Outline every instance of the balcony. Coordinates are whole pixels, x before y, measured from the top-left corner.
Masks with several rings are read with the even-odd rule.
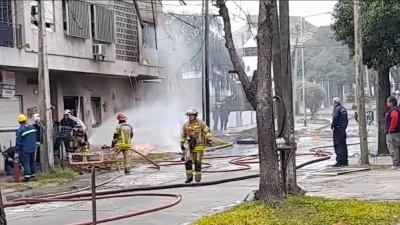
[[[0,47],[11,47],[9,48],[19,47],[23,45],[22,40],[22,26],[18,24],[18,25],[6,22],[0,22]]]

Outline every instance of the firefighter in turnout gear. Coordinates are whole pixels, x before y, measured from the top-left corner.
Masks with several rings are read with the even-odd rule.
[[[210,145],[211,143],[211,135],[209,127],[207,126],[205,122],[197,118],[198,114],[197,110],[191,106],[187,111],[186,114],[190,119],[184,124],[181,136],[180,144],[184,155],[183,160],[185,161],[186,175],[186,179],[185,183],[189,183],[193,181],[193,175],[196,182],[200,182],[201,178],[202,164],[203,154],[207,144]],[[194,172],[193,169],[193,163],[194,165]]]
[[[73,149],[75,153],[89,153],[90,151],[90,146],[88,142],[88,138],[85,130],[81,127],[74,131],[74,132],[73,138],[74,136],[73,143]]]
[[[117,119],[119,122],[115,130],[113,138],[112,145],[111,146],[116,149],[116,152],[118,156],[122,151],[124,158],[124,164],[125,174],[129,174],[131,165],[130,166],[131,144],[131,140],[133,137],[133,129],[131,125],[130,125],[126,122],[127,118],[123,113],[119,113],[121,114],[118,114]]]

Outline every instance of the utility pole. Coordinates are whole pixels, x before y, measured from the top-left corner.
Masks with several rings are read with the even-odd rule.
[[[294,48],[294,66],[292,70],[293,76],[292,80],[293,82],[293,105],[294,115],[297,115],[298,112],[296,111],[297,101],[297,70],[298,56],[297,58],[298,49],[297,42]]]
[[[363,71],[363,65],[362,38],[362,34],[360,4],[360,0],[354,0],[354,28],[355,50],[355,61],[356,83],[356,89],[357,105],[359,124],[360,141],[361,157],[361,165],[369,165],[369,160],[366,123],[365,106],[364,78]]]
[[[283,85],[283,101],[286,108],[286,125],[284,129],[284,138],[287,146],[294,148],[286,157],[288,163],[286,169],[286,174],[284,183],[286,187],[284,190],[292,194],[297,194],[298,190],[297,182],[296,167],[296,151],[295,136],[294,107],[293,103],[295,102],[293,98],[293,83],[291,59],[290,36],[289,1],[280,1],[279,8],[279,24],[280,30],[281,52],[281,61]]]
[[[305,28],[304,27],[304,17],[302,17],[301,20],[301,30],[300,35],[302,43],[301,50],[301,55],[302,73],[302,91],[303,95],[302,96],[303,104],[304,122],[304,126],[307,126],[307,112],[305,96],[306,89],[305,84],[305,71],[304,52],[304,46],[303,33]]]
[[[204,97],[203,95],[204,101],[204,118],[203,118],[207,125],[210,126],[210,93],[209,64],[209,34],[210,30],[209,23],[209,0],[204,0],[205,8],[205,16],[204,21],[205,23],[204,28],[205,26],[204,39],[204,73],[202,77],[204,81]]]
[[[46,172],[53,168],[54,168],[54,162],[52,130],[52,116],[50,100],[50,85],[48,65],[47,56],[47,41],[46,37],[45,14],[45,8],[43,0],[38,0],[38,18],[39,22],[38,27],[38,44],[39,48],[38,53],[38,88],[39,108],[40,112],[41,128],[42,142],[40,148],[40,156],[41,168],[42,172]]]

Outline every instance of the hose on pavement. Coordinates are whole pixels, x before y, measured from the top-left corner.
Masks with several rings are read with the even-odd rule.
[[[160,193],[131,193],[134,192],[139,192],[180,188],[208,186],[250,179],[258,178],[260,174],[250,174],[252,175],[241,176],[230,178],[204,182],[171,184],[152,186],[136,187],[112,190],[102,190],[96,192],[96,199],[122,198],[143,196],[150,197],[163,197],[174,198],[174,200],[167,204],[148,209],[131,212],[111,217],[103,218],[97,220],[97,224],[113,221],[154,212],[174,206],[181,202],[182,198],[181,195]],[[34,204],[54,202],[69,202],[90,201],[92,193],[82,191],[88,191],[91,187],[84,188],[72,191],[49,195],[41,197],[23,198],[17,199],[11,202],[4,204],[4,208],[20,206],[30,204]],[[205,173],[215,173],[230,172],[248,170],[252,167],[248,164],[259,163],[257,155],[241,155],[227,156],[204,157],[209,160],[215,159],[234,158],[228,162],[240,168],[221,170],[206,170]],[[317,154],[311,153],[304,154],[296,154],[299,155],[309,155],[322,156],[296,166],[296,169],[300,169],[311,164],[327,160],[331,158],[330,154],[326,153]],[[158,169],[162,166],[182,165],[183,163],[179,161],[160,161],[161,164],[151,163],[153,164],[152,168],[156,168]],[[119,175],[96,186],[96,187],[100,187],[112,182],[122,175]],[[70,225],[90,225],[94,223],[91,221],[85,221],[87,222],[82,222],[67,224]],[[206,168],[210,168],[212,165],[205,162]]]

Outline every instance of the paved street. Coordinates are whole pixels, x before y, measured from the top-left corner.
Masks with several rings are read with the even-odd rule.
[[[258,185],[258,179],[254,179],[206,187],[173,189],[157,191],[159,193],[182,194],[182,202],[171,208],[156,212],[105,224],[121,225],[130,224],[156,225],[160,224],[177,225],[187,224],[203,216],[221,211],[241,202],[251,191],[256,189]],[[373,171],[369,173],[360,172],[348,175],[337,176],[333,179],[324,177],[314,177],[313,173],[324,169],[335,161],[334,157],[330,160],[308,166],[298,171],[299,181],[302,186],[311,191],[310,195],[326,196],[331,197],[343,192],[348,192],[344,197],[376,196],[375,199],[388,199],[393,197],[391,193],[398,193],[392,190],[395,181],[398,180],[397,173],[380,171]],[[11,208],[6,209],[9,225],[24,225],[32,219],[43,225],[66,225],[71,223],[90,220],[91,216],[91,204],[87,201],[77,203],[51,203]],[[135,168],[131,176],[124,176],[105,186],[101,189],[118,189],[137,186],[150,186],[171,183],[182,183],[184,177],[183,166],[175,166],[171,167],[163,167],[159,173],[144,167]],[[98,212],[98,218],[102,218],[139,210],[155,207],[171,202],[175,199],[155,197],[140,197],[130,198],[98,200],[97,206]],[[301,137],[298,142],[298,153],[306,152],[313,147],[332,145],[331,138],[314,139],[313,137]],[[203,182],[258,173],[258,165],[253,165],[251,170],[238,172],[210,174],[204,174]],[[209,153],[213,155],[226,155],[253,154],[257,152],[257,146],[245,145]],[[228,164],[228,159],[211,161],[213,165],[212,169],[227,169],[235,167]],[[366,187],[375,191],[384,188],[391,192],[386,195],[378,194],[373,195],[374,191],[366,191]],[[360,148],[356,145],[349,148],[349,156],[357,156]],[[349,133],[356,133],[358,128],[356,122],[352,120],[348,129]],[[316,157],[313,156],[302,156],[297,158],[298,164]],[[359,142],[359,137],[347,139],[349,144]],[[116,174],[109,174],[100,176],[103,180]],[[353,157],[350,162],[357,164],[359,158]],[[363,184],[363,190],[359,196],[357,191]],[[379,182],[379,176],[383,177],[384,185]],[[330,128],[326,128],[321,131],[329,133]],[[385,184],[389,179],[393,179],[391,184]],[[374,180],[369,184],[370,175]],[[327,149],[329,151],[333,151],[332,147]],[[353,182],[347,182],[350,178]]]
[[[249,180],[206,187],[192,188],[185,188],[170,190],[166,190],[156,191],[159,193],[164,193],[181,194],[183,198],[181,203],[171,208],[162,211],[113,222],[108,224],[118,225],[120,224],[163,225],[163,224],[174,225],[184,224],[197,219],[204,215],[208,215],[227,208],[242,201],[251,191],[256,189],[258,185],[258,179]],[[34,217],[36,223],[44,225],[64,225],[70,223],[88,220],[91,218],[90,202],[81,202],[79,203],[52,203],[18,207],[7,209],[7,217],[10,225],[22,225],[28,223]],[[153,173],[151,170],[140,168],[130,176],[125,176],[106,186],[104,188],[109,189],[113,189],[136,186],[159,185],[163,183],[182,183],[184,178],[184,174],[182,166],[162,168],[161,172]],[[154,197],[137,197],[135,198],[107,199],[98,201],[98,218],[113,216],[133,210],[145,209],[158,206],[172,201],[174,199]],[[253,174],[258,171],[258,165],[255,165],[251,170],[239,172],[212,174],[204,174],[204,181],[209,181],[238,176]],[[256,146],[241,146],[223,150],[212,153],[214,155],[239,154],[252,154],[257,152]],[[312,165],[298,172],[300,177],[325,166],[332,161]],[[228,165],[227,160],[214,160],[212,169],[229,168],[233,168],[233,166]],[[306,147],[324,144],[323,142],[314,143],[309,140],[305,140],[299,142],[299,146],[304,152]],[[315,157],[313,156],[298,157],[298,164]]]

